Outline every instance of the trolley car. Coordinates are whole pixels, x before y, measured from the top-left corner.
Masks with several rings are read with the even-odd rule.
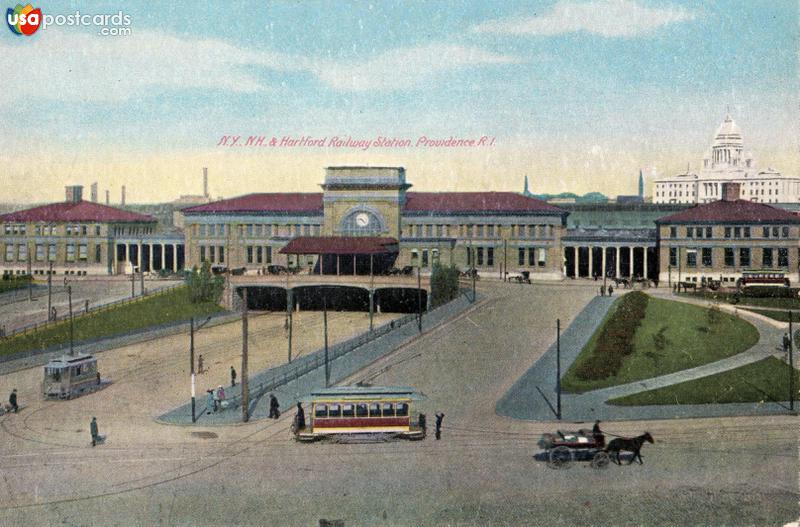
[[[344,386],[317,390],[301,400],[308,408],[305,426],[298,427],[296,423],[293,428],[296,439],[300,441],[312,441],[325,438],[342,438],[347,436],[389,438],[423,439],[426,433],[424,415],[413,415],[413,407],[416,402],[424,398],[422,394],[409,387]]]
[[[74,356],[66,355],[52,360],[44,366],[43,395],[48,398],[68,399],[97,390],[103,387],[97,365],[97,360],[93,355],[79,354]]]
[[[742,272],[742,276],[737,282],[737,287],[743,288],[759,286],[776,287],[790,287],[790,281],[786,276],[785,271],[765,270],[747,270]]]

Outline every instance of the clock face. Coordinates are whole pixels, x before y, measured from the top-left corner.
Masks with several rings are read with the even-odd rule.
[[[356,216],[355,220],[358,227],[365,227],[369,225],[370,219],[368,214],[364,213],[360,213]]]

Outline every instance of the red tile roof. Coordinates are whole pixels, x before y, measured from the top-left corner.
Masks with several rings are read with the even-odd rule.
[[[395,252],[398,242],[395,238],[381,237],[308,237],[304,236],[294,238],[278,252],[285,254],[380,254],[390,252],[393,244]]]
[[[79,202],[60,202],[0,215],[0,222],[86,222],[109,223],[147,222],[157,222],[155,217],[132,212],[92,202],[81,201]]]
[[[698,205],[671,215],[660,218],[655,222],[659,224],[678,223],[800,223],[800,217],[785,210],[761,203],[757,203],[745,200],[720,200],[709,203]]]
[[[323,213],[322,193],[253,193],[233,198],[195,206],[183,209],[183,213],[193,214],[206,213],[210,214],[221,213],[275,212],[308,213],[319,214]]]
[[[438,193],[408,192],[404,211],[411,212],[427,212],[450,213],[466,212],[527,213],[539,213],[567,214],[565,210],[537,199],[527,197],[517,193],[509,192],[442,192]]]

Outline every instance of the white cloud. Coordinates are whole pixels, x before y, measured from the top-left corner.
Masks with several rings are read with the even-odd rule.
[[[577,2],[570,0],[561,0],[547,13],[527,17],[501,19],[484,22],[473,28],[474,32],[517,35],[534,35],[547,36],[584,31],[607,37],[632,37],[644,34],[667,24],[695,19],[696,14],[681,7],[659,4],[661,7],[649,7],[641,5],[635,0],[594,0],[586,2]]]
[[[511,56],[496,54],[479,48],[448,44],[435,44],[391,50],[363,62],[339,63],[327,63],[314,68],[316,73],[322,81],[336,89],[352,91],[404,89],[430,81],[432,77],[441,72],[486,65],[507,64],[519,62],[517,58]]]
[[[336,90],[349,91],[403,89],[428,80],[434,73],[462,68],[515,62],[515,58],[496,54],[478,48],[434,44],[422,47],[400,48],[388,51],[361,62],[340,62],[234,46],[221,40],[173,36],[162,32],[142,30],[123,37],[106,37],[53,28],[49,29],[23,45],[0,44],[0,68],[4,73],[3,83],[6,93],[24,94],[31,99],[77,100],[117,102],[147,95],[155,90],[205,89],[243,93],[254,93],[269,90],[271,86],[258,74],[264,70],[284,72],[306,72]],[[5,104],[16,103],[14,97],[5,97]]]

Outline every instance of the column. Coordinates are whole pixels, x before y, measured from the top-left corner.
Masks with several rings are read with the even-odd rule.
[[[629,250],[629,277],[633,278],[634,274],[634,247],[630,245]]]
[[[607,248],[605,247],[601,247],[602,255],[601,259],[602,263],[602,276],[605,277],[607,273],[606,268],[606,262],[607,264],[606,257],[606,252]]]
[[[142,244],[138,242],[137,247],[137,265],[139,268],[139,272],[142,272]]]
[[[615,277],[618,278],[621,276],[620,265],[621,248],[618,245],[616,248],[615,246],[616,254],[615,262],[616,266],[616,272]]]
[[[578,279],[579,275],[579,247],[575,245],[574,250],[574,278]]]
[[[177,273],[178,269],[178,245],[176,244],[172,244],[173,249],[172,270]]]
[[[594,275],[593,270],[593,251],[594,247],[593,246],[589,246],[588,248],[589,252],[589,266],[588,270],[589,278],[593,278]]]
[[[648,277],[648,249],[645,245],[645,247],[643,247],[643,254],[644,258],[643,265],[644,267],[643,271],[644,277],[646,280]]]
[[[336,256],[336,273],[338,277],[340,274],[340,256],[338,253]]]
[[[149,259],[148,257],[149,262],[149,266],[148,271],[151,272],[153,271],[154,263],[154,244],[150,243],[149,245],[148,243],[149,251]]]
[[[159,270],[162,270],[166,268],[165,263],[166,265],[166,244],[161,243],[161,257],[160,266]]]
[[[117,252],[118,248],[116,243],[115,241],[112,245],[113,249],[112,260],[113,264],[112,274],[117,274],[118,270],[118,263]]]

